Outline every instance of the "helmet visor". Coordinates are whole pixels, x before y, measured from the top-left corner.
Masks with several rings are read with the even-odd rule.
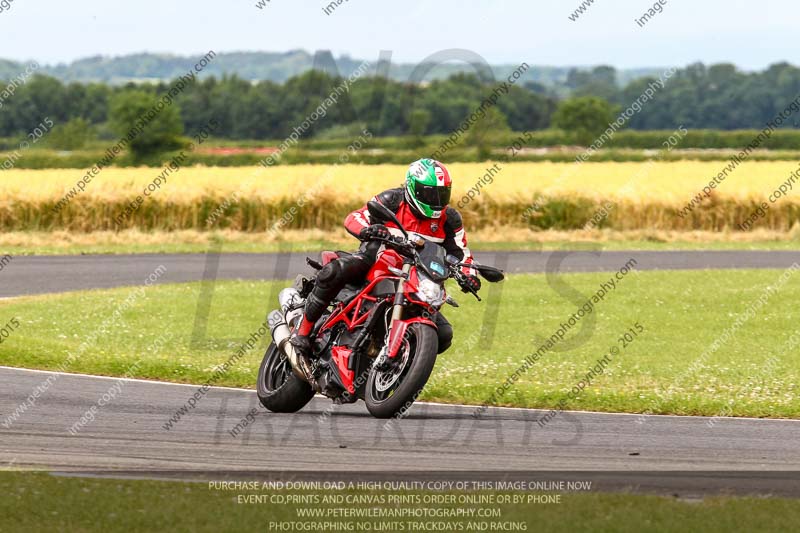
[[[451,186],[430,186],[417,183],[415,188],[416,198],[419,202],[426,204],[435,210],[442,210],[449,204],[451,197]]]

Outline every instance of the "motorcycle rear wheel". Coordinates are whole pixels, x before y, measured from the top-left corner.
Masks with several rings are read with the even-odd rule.
[[[310,384],[297,377],[293,372],[288,358],[282,357],[276,345],[272,342],[267,349],[259,369],[257,385],[257,395],[262,405],[270,411],[278,413],[294,413],[303,408],[314,397],[314,392]]]
[[[438,338],[435,328],[427,324],[415,323],[409,326],[405,340],[398,353],[397,358],[400,366],[380,371],[374,368],[370,372],[366,385],[365,402],[369,411],[374,417],[383,419],[403,416],[422,391],[429,378],[435,364],[438,350]],[[409,358],[403,362],[402,357]],[[400,374],[396,376],[390,372]]]

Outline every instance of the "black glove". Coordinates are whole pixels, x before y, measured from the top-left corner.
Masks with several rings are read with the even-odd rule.
[[[367,241],[375,239],[384,240],[388,239],[391,235],[387,227],[381,224],[374,224],[369,226],[362,229],[359,234],[359,239],[363,241]]]
[[[469,292],[470,289],[475,292],[479,291],[481,287],[481,281],[477,276],[473,275],[466,275],[464,278],[464,283],[462,287],[462,292]]]

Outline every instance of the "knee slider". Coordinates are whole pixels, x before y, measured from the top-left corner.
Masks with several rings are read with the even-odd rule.
[[[452,336],[444,338],[439,336],[439,339],[437,353],[440,354],[447,350],[451,346],[452,342]]]
[[[441,353],[448,349],[451,346],[453,338],[453,327],[449,324],[440,324],[437,331],[438,343],[438,353]]]

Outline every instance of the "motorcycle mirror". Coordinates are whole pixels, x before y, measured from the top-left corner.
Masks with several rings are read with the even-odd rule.
[[[474,264],[470,265],[477,270],[488,282],[494,283],[502,281],[505,277],[503,271],[494,267]]]
[[[445,260],[449,265],[454,266],[459,264],[460,260],[455,256],[451,254],[447,254]]]
[[[372,200],[367,203],[368,211],[373,218],[379,221],[391,221],[400,229],[405,237],[408,238],[408,233],[393,213],[383,205],[376,201]]]

